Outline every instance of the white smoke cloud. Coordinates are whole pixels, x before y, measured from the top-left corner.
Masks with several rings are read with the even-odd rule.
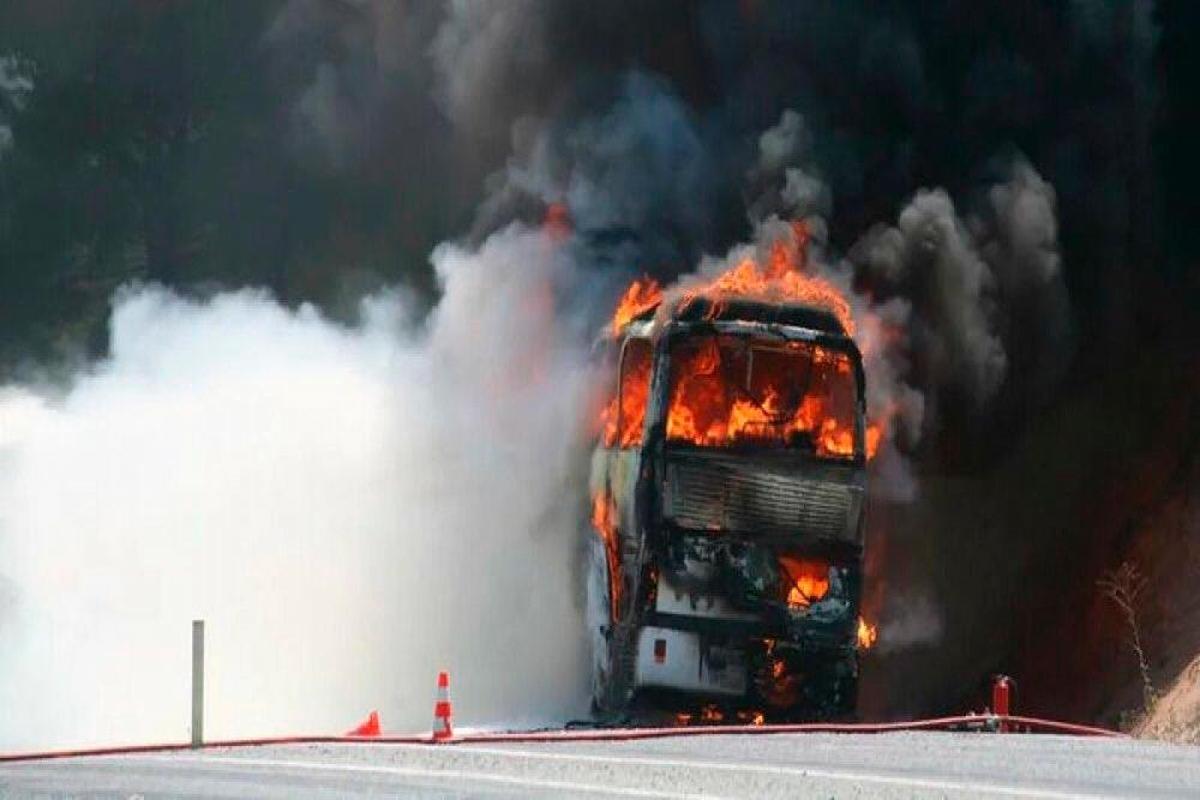
[[[911,589],[888,596],[880,622],[879,653],[884,654],[913,647],[937,644],[942,639],[943,625],[941,612],[932,598],[918,590]]]
[[[190,619],[208,623],[207,733],[211,737],[293,732],[341,732],[375,707],[390,730],[420,730],[429,724],[436,670],[449,668],[459,722],[486,724],[560,720],[586,710],[583,629],[574,565],[579,545],[580,491],[571,482],[589,378],[581,355],[556,319],[553,282],[572,269],[559,249],[539,233],[513,226],[492,236],[477,252],[445,245],[433,255],[445,296],[429,318],[419,323],[399,294],[370,298],[358,327],[335,325],[309,306],[292,311],[251,289],[193,302],[157,288],[127,289],[114,300],[110,357],[79,374],[64,393],[9,385],[0,397],[0,749],[187,738]]]

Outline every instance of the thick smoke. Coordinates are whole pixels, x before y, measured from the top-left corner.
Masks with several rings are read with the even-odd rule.
[[[624,75],[609,104],[564,125],[528,123],[531,133],[524,134],[525,125],[518,126],[517,150],[504,169],[490,177],[489,194],[477,216],[473,233],[478,237],[513,218],[558,203],[565,205],[587,244],[577,252],[592,272],[619,272],[627,275],[636,264],[664,275],[684,270],[708,238],[714,223],[712,209],[716,183],[711,159],[692,115],[667,84],[651,75],[635,72]]]
[[[878,643],[880,655],[885,655],[917,646],[941,645],[944,625],[941,612],[928,595],[919,591],[908,593],[900,591],[888,594],[886,603],[879,611],[879,625],[882,633]]]
[[[758,252],[743,246],[701,268],[712,275],[749,256],[764,259],[772,242],[795,235],[781,219],[803,219],[817,242],[808,269],[837,287],[850,299],[867,378],[868,421],[883,425],[884,441],[872,465],[874,502],[912,502],[920,485],[912,459],[924,437],[938,432],[938,407],[945,402],[963,404],[978,418],[986,413],[1007,378],[1010,345],[1042,355],[1040,365],[1059,365],[1067,352],[1063,337],[1069,318],[1059,264],[1054,191],[1022,157],[1013,158],[1003,179],[984,190],[979,210],[963,218],[945,189],[921,189],[901,208],[895,225],[875,224],[840,259],[827,248],[828,215],[837,195],[822,179],[811,152],[812,139],[799,112],[786,109],[778,123],[759,137],[759,158],[747,177],[759,195],[749,206]],[[899,578],[875,559],[867,606],[880,617],[884,653],[937,642],[943,631],[939,610],[919,572]],[[1040,389],[1058,376],[1042,368]],[[1010,324],[1014,320],[1039,322],[1026,328]]]
[[[282,121],[271,108],[245,125],[188,130],[198,141],[265,137],[265,149],[165,150],[194,177],[227,160],[235,189],[216,179],[218,216],[168,220],[179,235],[162,252],[187,254],[229,231],[225,252],[271,255],[217,276],[289,288],[288,298],[323,297],[351,271],[378,269],[421,286],[423,261],[395,257],[460,232],[467,242],[435,253],[437,305],[427,319],[403,293],[372,298],[358,326],[335,325],[307,306],[293,311],[252,290],[194,302],[155,288],[122,293],[113,311],[111,354],[60,391],[10,386],[0,404],[0,634],[0,744],[184,734],[186,620],[203,615],[211,621],[213,733],[340,727],[376,704],[390,728],[424,725],[432,670],[453,667],[460,710],[478,720],[568,716],[581,706],[580,627],[571,577],[581,492],[571,482],[587,381],[577,343],[599,327],[595,302],[643,271],[664,279],[713,270],[790,232],[789,219],[804,218],[814,235],[811,265],[851,298],[869,373],[869,413],[893,422],[874,470],[872,584],[883,632],[881,647],[921,646],[977,624],[977,612],[946,597],[944,552],[957,552],[964,572],[980,557],[958,524],[959,493],[929,491],[933,476],[1004,453],[978,431],[1049,401],[1068,365],[1079,295],[1086,315],[1120,319],[1130,277],[1149,237],[1152,4],[1081,1],[1040,6],[761,2],[519,0],[503,3],[288,0],[258,36],[266,63],[249,98],[286,98]],[[28,146],[7,133],[31,86],[0,59],[0,151]],[[540,220],[548,204],[565,205],[577,233],[559,246],[512,222]],[[969,669],[945,655],[937,667],[962,684]],[[137,199],[147,220],[168,205],[152,194]],[[208,95],[197,93],[186,119],[204,121]],[[82,148],[70,163],[119,164]],[[157,74],[136,57],[115,72]],[[179,183],[179,193],[214,191],[202,183]],[[1120,341],[1120,324],[1092,326]],[[83,277],[108,276],[100,260]]]
[[[827,242],[828,216],[836,201],[836,191],[822,180],[811,150],[812,139],[801,114],[790,109],[759,137],[759,156],[747,178],[757,195],[748,206],[758,252],[737,246],[725,259],[708,262],[701,271],[714,274],[751,255],[762,261],[772,242],[795,235],[785,220],[803,219],[814,240],[809,269],[834,285],[851,301],[869,384],[868,417],[886,424],[885,439],[910,453],[938,423],[935,401],[945,392],[967,397],[975,413],[982,413],[1008,377],[1007,339],[1014,335],[1006,320],[1032,317],[1031,311],[1056,313],[1058,317],[1022,337],[1040,352],[1061,350],[1063,345],[1050,337],[1063,331],[1069,318],[1060,276],[1054,191],[1022,157],[1011,161],[1007,177],[984,190],[980,211],[963,217],[945,189],[920,189],[900,210],[895,225],[875,224],[840,257]],[[883,488],[893,496],[911,498],[912,480],[888,468]]]
[[[442,155],[433,144],[446,133],[446,126],[433,111],[434,102],[427,87],[433,71],[424,51],[440,19],[436,4],[382,2],[330,3],[319,0],[292,0],[279,11],[264,34],[265,47],[275,57],[279,80],[287,80],[296,72],[304,77],[293,103],[289,139],[310,164],[324,162],[333,169],[352,170],[386,159],[416,159],[416,153],[395,152],[395,136],[402,135],[411,147],[419,145],[425,157]],[[442,170],[450,165],[437,163]]]
[[[114,303],[111,356],[79,376],[60,394],[10,386],[0,394],[0,598],[0,749],[85,742],[182,739],[187,735],[189,621],[208,620],[208,733],[214,737],[288,731],[340,731],[375,707],[391,730],[418,730],[427,725],[436,670],[450,668],[462,722],[558,721],[585,710],[581,620],[573,568],[581,518],[574,454],[589,379],[578,348],[557,317],[555,292],[572,270],[561,248],[540,233],[514,227],[495,234],[477,251],[446,245],[434,255],[444,298],[425,323],[413,316],[402,295],[367,299],[360,326],[333,325],[310,306],[292,312],[252,289],[194,302],[157,288],[127,290]]]

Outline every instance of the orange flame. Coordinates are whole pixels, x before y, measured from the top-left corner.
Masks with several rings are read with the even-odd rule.
[[[867,650],[874,646],[878,636],[877,625],[869,624],[861,615],[858,620],[857,631],[857,642],[860,649]]]
[[[763,712],[759,710],[739,710],[736,714],[738,721],[743,724],[747,724],[755,726],[762,726],[765,722],[765,716]]]
[[[662,290],[658,282],[647,275],[631,283],[619,302],[610,325],[610,329],[613,333],[617,333],[627,324],[638,315],[661,302],[663,295]]]
[[[621,365],[620,392],[612,396],[601,413],[601,423],[606,446],[632,447],[641,443],[646,408],[648,399],[652,357],[649,343],[643,340],[631,341],[625,352]]]
[[[721,723],[725,720],[725,712],[715,704],[706,704],[698,709],[691,711],[680,711],[675,714],[673,720],[675,725],[685,727],[697,723],[704,725],[713,725]],[[761,714],[751,711],[739,711],[736,718],[740,721],[761,726],[762,721],[753,721],[757,718],[761,718]]]
[[[829,589],[829,564],[823,561],[803,559],[787,556],[780,556],[779,561],[788,583],[786,600],[789,607],[796,608],[806,607],[823,598]]]
[[[867,458],[872,459],[877,453],[884,434],[885,427],[882,421],[868,423],[866,430],[866,437],[865,446]]]
[[[801,399],[790,397],[799,378],[792,370],[763,371],[767,378],[756,398],[731,397],[724,384],[729,371],[720,369],[723,356],[714,340],[682,357],[676,356],[667,424],[668,439],[703,445],[725,445],[746,440],[767,439],[786,442],[801,438],[810,439],[818,456],[851,457],[855,450],[853,395],[845,390],[853,387],[853,368],[847,356],[818,347],[800,346],[810,351],[815,386],[828,390],[824,396],[816,391]],[[691,288],[681,297],[684,304],[699,295],[710,299],[717,308],[725,298],[746,297],[773,303],[797,302],[830,310],[852,338],[857,330],[848,298],[835,284],[810,272],[807,254],[809,231],[805,221],[794,221],[790,235],[771,244],[764,259],[746,258],[704,285]],[[648,364],[644,375],[639,364],[637,373],[626,377],[627,392],[618,415],[618,398],[613,398],[602,411],[601,424],[606,445],[626,447],[639,444],[649,380]],[[630,284],[617,306],[608,329],[615,334],[637,316],[662,302],[665,294],[657,281],[645,276]],[[872,420],[865,431],[864,448],[868,460],[876,455],[886,432],[884,420]]]
[[[807,253],[809,234],[805,221],[794,221],[792,225],[792,238],[775,241],[770,248],[764,265],[753,258],[744,259],[706,284],[689,289],[684,298],[704,296],[717,302],[726,297],[747,297],[773,303],[795,302],[826,309],[835,315],[849,336],[855,336],[856,329],[850,305],[844,294],[832,283],[808,272]],[[659,283],[647,276],[632,282],[619,302],[610,324],[610,330],[615,333],[639,314],[662,301],[663,293]]]
[[[855,399],[852,363],[846,355],[805,343],[790,343],[783,348],[759,349],[748,355],[732,338],[705,337],[672,345],[672,376],[667,418],[667,439],[701,445],[717,446],[746,441],[782,441],[809,440],[819,456],[849,457],[854,454]],[[730,387],[731,375],[748,385]],[[803,397],[797,397],[798,386],[808,388]]]
[[[616,523],[616,508],[607,494],[598,494],[593,497],[592,525],[603,542],[608,566],[610,613],[610,619],[615,621],[618,617],[621,596],[619,541]]]
[[[753,259],[745,259],[697,292],[718,299],[723,296],[745,296],[776,303],[797,302],[826,309],[835,315],[849,336],[853,336],[856,330],[849,303],[835,286],[822,278],[796,270],[794,259],[789,254],[791,250],[781,243],[776,243],[772,248],[772,255],[765,268]]]

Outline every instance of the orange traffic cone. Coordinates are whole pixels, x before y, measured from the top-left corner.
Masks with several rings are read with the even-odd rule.
[[[437,699],[435,703],[432,737],[435,741],[443,741],[452,738],[453,734],[451,721],[452,715],[452,708],[449,696],[449,680],[447,672],[443,671],[438,673],[437,686]]]
[[[358,726],[344,734],[348,736],[373,737],[381,736],[381,729],[378,711],[372,710],[367,719]]]

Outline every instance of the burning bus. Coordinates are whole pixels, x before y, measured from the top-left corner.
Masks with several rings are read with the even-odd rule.
[[[591,464],[592,536],[588,570],[589,622],[593,644],[593,703],[600,715],[623,713],[636,695],[649,694],[707,708],[714,717],[733,711],[743,719],[832,717],[852,713],[856,700],[859,649],[871,645],[875,631],[861,619],[866,461],[879,436],[866,425],[862,362],[847,309],[792,300],[810,298],[811,292],[789,292],[784,298],[713,290],[689,292],[668,300],[650,283],[632,287],[604,343],[613,378]],[[751,264],[742,278],[779,279]]]

